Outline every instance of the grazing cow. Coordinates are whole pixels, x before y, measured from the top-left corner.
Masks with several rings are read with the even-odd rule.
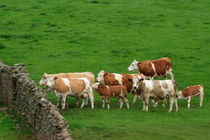
[[[143,110],[144,110],[148,111],[148,107],[149,99],[150,97],[154,99],[164,99],[167,97],[169,97],[170,103],[170,107],[169,112],[171,112],[174,103],[175,101],[176,111],[178,111],[178,106],[177,102],[178,92],[177,85],[175,80],[148,80],[140,79],[136,77],[132,79],[129,80],[132,81],[133,81],[133,88],[137,90],[137,94],[139,94],[142,100],[143,106]]]
[[[199,96],[200,98],[200,107],[202,107],[203,98],[204,96],[204,92],[203,85],[193,85],[195,86],[191,86],[186,88],[181,91],[179,91],[179,97],[177,98],[182,99],[187,99],[188,103],[188,108],[190,108],[190,103],[193,96]]]
[[[98,83],[94,83],[96,84],[93,84],[93,90],[94,88],[96,92],[97,91],[102,99],[103,104],[102,107],[103,109],[105,105],[105,98],[107,102],[107,108],[110,109],[109,101],[110,97],[118,97],[120,102],[120,108],[121,110],[123,103],[123,101],[124,99],[127,105],[128,110],[129,109],[129,105],[127,97],[127,90],[126,86],[121,85],[109,86]]]
[[[67,95],[75,97],[80,98],[80,97],[87,98],[87,94],[90,99],[91,103],[91,107],[93,110],[94,106],[94,101],[92,88],[90,83],[91,83],[89,79],[85,77],[81,78],[65,78],[54,76],[56,77],[49,77],[47,80],[46,86],[52,88],[50,89],[54,90],[54,91],[58,98],[62,100],[62,105],[61,109],[64,110],[65,106],[66,98]],[[85,100],[83,100],[81,107],[82,109],[85,103]],[[58,103],[59,105],[59,102]]]
[[[149,79],[153,80],[156,77],[161,77],[163,76],[166,80],[167,78],[168,73],[173,81],[174,77],[174,76],[172,72],[172,64],[171,60],[167,57],[163,57],[165,58],[162,58],[154,60],[149,60],[147,61],[137,62],[135,59],[128,68],[128,71],[139,72],[145,79]]]
[[[44,73],[41,80],[40,79],[39,85],[41,85],[46,86],[47,82],[50,77],[55,77],[55,76],[63,78],[78,78],[85,77],[90,79],[91,87],[95,82],[95,77],[93,73],[89,72],[85,72],[81,73],[66,73],[50,74]],[[79,97],[77,98],[76,107],[80,106],[79,105],[79,102],[80,98]],[[87,96],[85,105],[89,104],[88,103],[88,98]],[[59,106],[59,102],[60,100],[58,97],[57,107]],[[54,92],[54,90],[53,90],[48,87],[48,90]]]
[[[137,96],[136,92],[135,91],[134,89],[133,91],[133,83],[128,79],[134,79],[132,78],[137,77],[142,78],[141,74],[122,74],[112,73],[108,73],[103,70],[102,70],[98,73],[98,77],[96,79],[97,82],[101,83],[105,83],[105,84],[110,86],[117,85],[123,85],[127,87],[127,93],[132,92],[134,96],[133,103],[134,104],[135,104]]]

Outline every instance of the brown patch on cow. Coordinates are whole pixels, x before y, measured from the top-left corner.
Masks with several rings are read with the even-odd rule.
[[[69,79],[70,84],[71,88],[71,91],[76,94],[79,94],[83,92],[86,86],[86,85],[83,79]]]
[[[153,82],[153,88],[151,92],[151,95],[152,93],[155,97],[156,96],[160,98],[164,98],[164,92],[161,87],[160,82],[156,80],[151,81]]]
[[[104,80],[105,84],[110,85],[120,85],[119,81],[115,79],[115,78],[114,74],[110,73],[106,73],[105,71],[104,76]]]
[[[138,85],[137,95],[138,94],[139,95],[144,92],[146,93],[150,93],[148,91],[150,90],[145,88],[145,83],[142,81],[140,81]]]
[[[166,82],[162,82],[162,87],[166,89],[168,88],[168,84]]]
[[[166,75],[166,71],[171,68],[172,68],[172,64],[171,60],[167,57],[163,57],[165,58],[162,58],[154,60],[143,61],[138,64],[139,72],[147,76],[153,77],[155,74],[155,73],[159,76],[161,76]],[[155,69],[155,71],[153,70],[151,62],[152,64],[153,62]]]
[[[172,68],[172,64],[169,58],[167,57],[159,59],[156,60],[153,60],[152,63],[153,63],[155,67],[156,73],[158,76],[165,75],[166,74],[166,70],[169,70],[167,69]]]
[[[133,88],[133,82],[131,81],[129,81],[129,79],[133,79],[135,75],[136,76],[141,76],[142,78],[141,74],[120,74],[122,77],[122,85],[126,86],[127,88],[127,92],[131,92],[131,91]],[[110,86],[117,85],[121,85],[117,79],[116,80],[114,74],[110,73],[106,73],[106,71],[104,75],[104,80],[105,84]]]
[[[131,92],[131,91],[133,87],[133,82],[128,79],[133,79],[133,76],[129,74],[122,74],[122,84],[126,86],[127,88],[127,92]]]
[[[58,77],[56,77],[55,80],[54,88],[59,92],[64,94],[68,92],[69,91],[69,87],[65,85],[64,81],[60,78]]]
[[[201,86],[203,89],[203,86],[201,85],[193,85],[195,86],[191,86],[186,88],[182,90],[182,93],[183,97],[193,96],[199,93],[200,91]]]
[[[110,86],[106,86],[102,84],[99,84],[97,89],[95,89],[99,94],[102,98],[118,97],[120,96],[122,90],[122,92],[124,97],[127,98],[127,90],[126,86],[120,85]]]
[[[138,64],[138,66],[139,72],[147,76],[153,77],[155,74],[155,73],[152,67],[151,61],[144,61]]]

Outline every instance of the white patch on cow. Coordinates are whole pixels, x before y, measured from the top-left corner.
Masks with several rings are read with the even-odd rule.
[[[139,72],[138,67],[138,63],[135,59],[130,65],[128,68],[128,71]]]
[[[152,80],[144,80],[143,83],[144,81],[145,85],[150,91],[153,90],[153,84]]]
[[[49,77],[47,80],[46,86],[52,88],[54,87],[55,82],[53,77]]]
[[[132,80],[133,82],[133,89],[138,89],[139,80],[138,77],[134,76]]]
[[[69,87],[68,95],[72,96],[76,96],[76,94],[72,92],[71,87],[71,85],[68,79],[69,78],[61,78],[66,86]]]
[[[154,71],[155,75],[152,77],[156,77],[157,75],[155,67],[156,66],[152,63],[151,63],[153,71]]]
[[[104,75],[105,71],[103,70],[102,70],[98,73],[98,78],[97,76],[96,81],[100,83],[104,83]]]
[[[113,73],[115,77],[115,78],[122,86],[122,75],[120,74]]]
[[[66,86],[70,87],[70,84],[68,79],[66,78],[62,78],[63,81]]]
[[[92,88],[97,89],[99,84],[101,83],[94,83],[92,86]]]
[[[80,79],[84,80],[86,86],[83,92],[85,92],[89,93],[89,91],[90,83],[88,79],[83,77],[84,78],[77,78]]]

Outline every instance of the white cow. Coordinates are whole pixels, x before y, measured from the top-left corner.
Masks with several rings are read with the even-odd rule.
[[[144,110],[148,111],[148,107],[149,99],[150,97],[154,99],[164,99],[167,97],[169,97],[170,103],[170,107],[169,112],[171,112],[174,103],[175,101],[176,111],[178,111],[178,103],[177,105],[178,92],[177,85],[175,80],[148,80],[140,79],[137,77],[133,78],[135,79],[131,79],[129,80],[133,81],[133,88],[137,90],[137,94],[141,97],[143,105],[143,110]]]

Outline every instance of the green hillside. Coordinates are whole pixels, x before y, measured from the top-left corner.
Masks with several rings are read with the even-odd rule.
[[[74,108],[76,98],[68,97],[68,101],[70,105],[64,112],[61,112],[69,124],[72,132],[72,136],[75,140],[88,139],[127,139],[161,139],[176,139],[180,140],[185,139],[210,139],[210,86],[210,1],[208,0],[97,0],[0,0],[0,60],[4,63],[10,65],[17,63],[24,63],[28,70],[32,79],[38,83],[44,73],[79,72],[88,71],[92,72],[96,75],[101,70],[117,73],[133,73],[127,71],[128,66],[135,59],[139,61],[151,60],[163,57],[168,57],[172,60],[173,66],[173,71],[180,90],[190,85],[203,84],[205,95],[203,104],[203,108],[199,108],[199,98],[192,98],[192,109],[187,109],[187,100],[178,100],[179,112],[168,113],[169,102],[164,110],[159,103],[158,108],[152,108],[150,103],[149,112],[142,112],[142,102],[138,99],[136,104],[127,110],[125,103],[121,111],[116,99],[112,99],[110,104],[111,110],[102,109],[102,102],[97,93],[95,95],[95,109],[91,111],[90,104],[83,109]],[[14,140],[19,133],[10,126],[11,120],[0,114],[0,139],[7,139],[7,134],[14,135]],[[57,100],[56,96],[51,93],[47,93],[49,100],[56,104]],[[129,103],[132,103],[133,95],[129,93]]]

